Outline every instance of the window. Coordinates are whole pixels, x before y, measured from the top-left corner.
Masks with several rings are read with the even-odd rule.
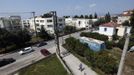
[[[52,20],[47,20],[47,22],[52,22]]]
[[[39,26],[39,24],[36,24],[36,26]]]
[[[62,24],[59,24],[59,26],[62,26]]]
[[[62,19],[59,19],[59,21],[62,21]]]
[[[53,27],[53,25],[47,25],[48,28]]]
[[[40,20],[40,22],[44,22],[44,20]]]
[[[104,31],[107,31],[107,28],[104,28]]]
[[[36,29],[40,31],[42,29],[38,28]]]
[[[80,26],[81,22],[81,21],[79,21],[78,23]]]
[[[36,20],[36,22],[39,22],[39,20]]]

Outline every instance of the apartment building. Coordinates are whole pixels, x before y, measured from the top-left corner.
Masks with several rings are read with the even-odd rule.
[[[35,25],[34,22],[34,18],[30,18],[30,19],[23,20],[23,23],[24,27],[28,28],[30,31],[35,31],[35,26],[36,24],[36,28],[37,32],[40,32],[41,28],[41,27],[45,27],[44,28],[48,33],[53,34],[54,34],[54,21],[53,17],[51,17],[43,18],[39,16],[35,18]],[[63,30],[63,29],[65,26],[65,22],[64,18],[60,17],[57,18],[58,28],[59,30]]]
[[[130,21],[131,14],[133,13],[133,10],[126,10],[128,11],[123,11],[123,13],[119,15],[117,20],[117,24],[121,24],[126,21]]]
[[[8,17],[1,17],[0,20],[0,28],[5,28],[5,29],[10,31],[11,30],[17,30],[22,29],[21,17],[19,16],[12,16]]]
[[[69,26],[74,26],[78,29],[84,28],[88,28],[87,29],[92,27],[93,22],[97,21],[97,19],[91,19],[77,18],[66,18],[65,20],[65,24]]]

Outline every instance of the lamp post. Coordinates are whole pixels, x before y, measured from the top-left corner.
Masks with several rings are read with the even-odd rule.
[[[55,38],[55,40],[57,47],[56,51],[60,57],[60,51],[59,40],[58,27],[57,19],[57,15],[56,11],[52,11],[49,13],[53,16],[54,26]]]

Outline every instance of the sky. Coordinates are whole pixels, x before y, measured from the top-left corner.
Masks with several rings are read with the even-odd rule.
[[[36,15],[41,15],[50,11],[57,11],[57,13],[59,16],[70,15],[70,16],[77,15],[81,15],[81,14],[85,15],[94,14],[95,12],[100,15],[104,15],[105,13],[110,12],[112,14],[119,14],[124,11],[126,10],[133,9],[134,9],[134,0],[0,0],[0,15],[4,14],[2,13],[20,12],[30,12],[35,11],[36,13]]]

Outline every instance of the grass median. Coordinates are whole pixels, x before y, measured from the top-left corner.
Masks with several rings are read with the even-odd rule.
[[[55,54],[51,56],[40,61],[36,63],[21,70],[20,69],[19,75],[68,75],[67,71],[66,71],[60,62]]]

